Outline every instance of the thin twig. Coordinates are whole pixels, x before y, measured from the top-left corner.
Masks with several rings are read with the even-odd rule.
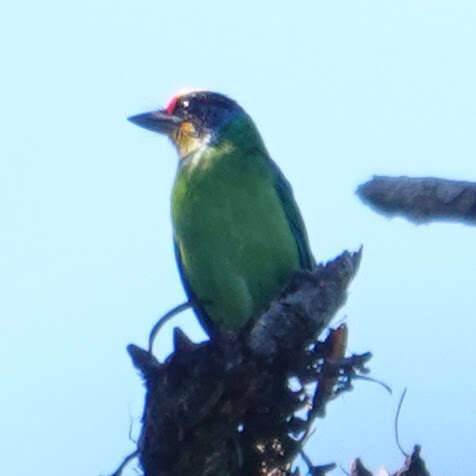
[[[173,317],[178,314],[191,307],[189,300],[173,308],[161,317],[156,323],[151,330],[149,335],[148,346],[148,351],[152,353],[153,343],[156,336],[165,323],[169,321]]]
[[[133,437],[132,433],[133,429],[134,420],[130,414],[129,423],[129,430],[128,434],[129,440],[133,442],[135,444],[137,444],[137,442]]]
[[[406,395],[407,389],[406,387],[403,391],[399,401],[395,418],[394,425],[395,434],[395,438],[397,445],[401,452],[405,457],[406,457],[410,456],[404,451],[399,438],[399,429],[398,427],[400,414],[403,402]]]
[[[392,394],[392,390],[391,387],[382,381],[376,379],[371,377],[359,374],[353,375],[353,379],[365,380],[368,381],[381,385],[384,389],[388,391],[389,394]]]
[[[139,455],[139,451],[136,449],[135,451],[126,456],[118,468],[115,472],[110,475],[112,476],[120,476],[123,470],[128,463]]]

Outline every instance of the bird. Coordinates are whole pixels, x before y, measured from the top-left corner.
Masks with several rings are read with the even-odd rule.
[[[315,263],[305,226],[290,185],[277,165],[271,158],[253,120],[238,103],[224,94],[203,90],[193,90],[175,94],[164,108],[135,115],[128,118],[135,125],[168,136],[177,150],[179,162],[171,197],[171,214],[175,255],[183,286],[196,316],[210,337],[226,334],[236,335],[263,312],[289,281],[295,270],[312,270]]]

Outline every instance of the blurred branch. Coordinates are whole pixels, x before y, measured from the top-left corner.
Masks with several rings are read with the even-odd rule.
[[[370,206],[376,211],[390,217],[397,215],[402,216],[416,224],[420,224],[435,221],[455,221],[472,225],[476,225],[476,183],[443,179],[430,177],[408,177],[404,176],[398,177],[374,176],[370,181],[359,186],[356,193],[364,203]]]

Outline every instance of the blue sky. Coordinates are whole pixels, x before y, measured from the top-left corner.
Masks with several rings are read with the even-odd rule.
[[[355,188],[373,174],[432,175],[476,181],[474,122],[476,118],[474,47],[476,40],[476,4],[471,1],[390,0],[293,2],[176,2],[101,0],[74,2],[11,2],[2,8],[0,35],[2,48],[0,178],[0,319],[2,437],[2,473],[18,475],[97,475],[110,473],[133,446],[128,439],[129,424],[138,435],[144,388],[124,349],[129,342],[145,346],[148,331],[159,315],[184,299],[173,256],[168,201],[178,159],[167,140],[131,125],[125,117],[165,104],[177,88],[196,87],[220,91],[236,99],[255,118],[270,152],[293,185],[317,260],[329,260],[343,250],[365,245],[362,266],[338,319],[345,317],[350,328],[349,351],[373,351],[372,375],[394,387],[393,397],[374,384],[356,381],[355,391],[334,402],[309,443],[308,452],[316,463],[335,461],[346,468],[357,455],[375,471],[384,464],[394,472],[402,462],[393,437],[393,419],[399,395],[405,385],[409,390],[400,421],[402,442],[406,449],[419,442],[432,475],[464,475],[474,473],[475,382],[474,377],[475,229],[456,224],[438,224],[416,227],[400,219],[387,220],[365,208],[354,195]],[[196,339],[204,337],[191,313],[186,313],[174,322]],[[161,335],[155,349],[162,358],[170,351],[171,325]]]

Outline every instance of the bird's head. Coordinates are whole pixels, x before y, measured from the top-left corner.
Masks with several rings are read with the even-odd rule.
[[[223,139],[224,132],[231,123],[239,123],[257,133],[249,116],[236,102],[224,95],[214,92],[199,90],[174,95],[165,108],[132,116],[129,120],[139,126],[168,136],[177,148],[180,157],[184,158],[205,146],[217,144]]]

